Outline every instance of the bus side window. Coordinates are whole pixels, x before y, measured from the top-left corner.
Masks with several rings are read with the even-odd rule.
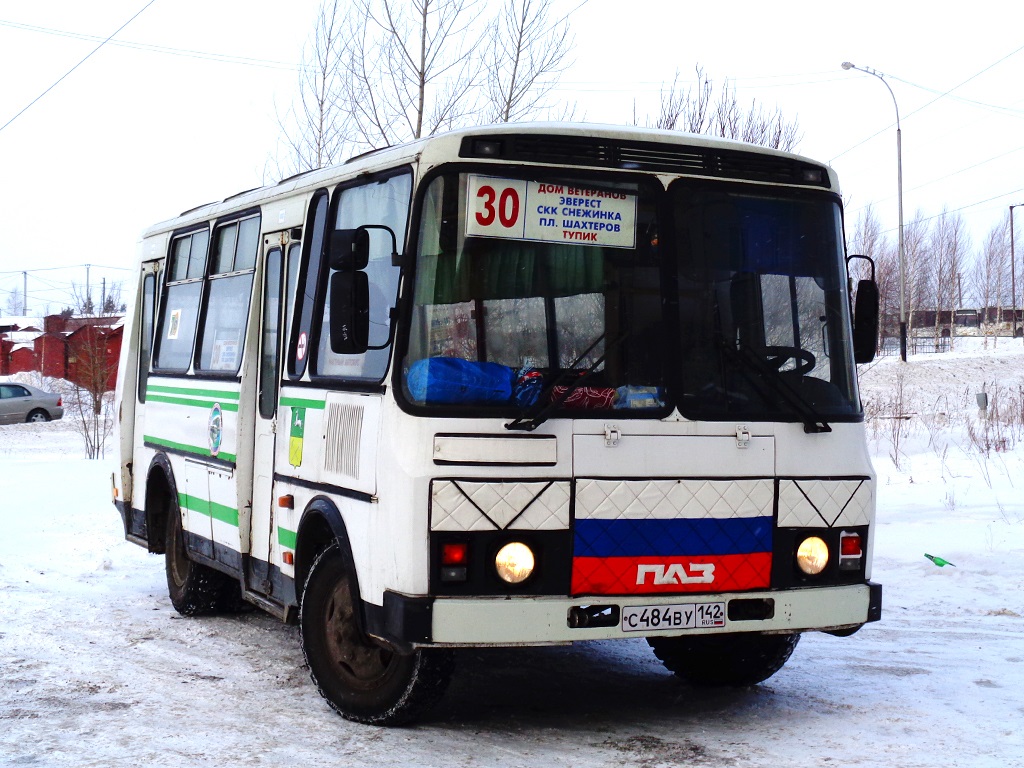
[[[369,349],[363,354],[337,354],[330,350],[330,298],[325,289],[333,270],[327,269],[321,277],[324,298],[313,374],[368,383],[377,383],[384,378],[390,357],[390,350],[393,309],[396,303],[399,284],[400,268],[392,263],[392,236],[384,229],[372,228],[367,230],[370,241],[369,261],[365,269],[369,287]],[[335,194],[335,229],[352,229],[368,225],[385,226],[394,233],[399,256],[402,252],[408,218],[412,186],[411,174],[404,170],[366,183],[340,188]]]
[[[204,223],[203,229],[184,234],[172,239],[166,275],[165,292],[160,314],[159,329],[154,345],[154,370],[185,373],[190,365],[198,317],[209,242],[209,230]]]
[[[279,375],[279,341],[281,314],[282,252],[280,248],[274,248],[266,255],[264,277],[265,286],[263,300],[261,352],[260,356],[258,404],[260,416],[265,419],[271,419],[276,412]]]
[[[142,300],[140,311],[140,324],[138,374],[138,401],[144,403],[146,399],[146,392],[152,352],[154,317],[157,278],[156,273],[148,273],[143,277]]]
[[[199,355],[196,366],[197,371],[235,375],[239,370],[247,325],[256,256],[259,246],[260,218],[257,214],[219,226],[215,230],[214,245],[211,255],[211,271],[199,337]]]

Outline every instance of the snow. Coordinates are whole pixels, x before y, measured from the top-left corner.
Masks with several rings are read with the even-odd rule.
[[[788,665],[767,683],[749,689],[708,691],[686,687],[664,670],[642,640],[580,644],[570,647],[461,651],[455,680],[441,704],[421,725],[396,730],[355,725],[336,716],[318,696],[302,664],[296,629],[260,613],[186,620],[175,613],[167,598],[162,559],[126,541],[109,493],[113,459],[89,461],[70,421],[0,427],[0,765],[67,766],[345,765],[496,766],[997,766],[1024,765],[1024,696],[1024,443],[1020,419],[1024,347],[1002,338],[997,347],[959,338],[952,353],[883,360],[862,369],[862,395],[871,415],[868,435],[879,478],[878,519],[873,578],[884,585],[883,619],[848,638],[806,634]],[[997,397],[1004,425],[980,419],[975,395],[983,389]],[[923,557],[926,552],[954,563],[940,568]]]

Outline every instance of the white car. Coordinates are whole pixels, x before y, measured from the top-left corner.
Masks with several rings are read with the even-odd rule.
[[[8,424],[26,422],[44,422],[62,418],[64,411],[61,395],[47,392],[31,386],[17,383],[0,383],[0,424]]]

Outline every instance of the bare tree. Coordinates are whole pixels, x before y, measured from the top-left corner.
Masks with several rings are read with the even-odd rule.
[[[928,248],[931,258],[931,270],[929,278],[935,311],[934,338],[937,349],[942,332],[942,323],[943,313],[948,313],[950,324],[949,333],[951,346],[953,342],[954,328],[953,316],[962,294],[962,283],[964,263],[969,244],[962,217],[956,213],[950,213],[945,207],[932,228],[928,243]]]
[[[66,407],[67,415],[82,437],[88,458],[100,458],[104,455],[105,443],[113,429],[112,396],[118,365],[116,353],[112,345],[112,325],[114,316],[124,312],[126,307],[121,299],[122,283],[117,281],[108,284],[103,280],[99,302],[93,298],[94,284],[86,288],[72,282],[73,311],[81,316],[112,318],[105,322],[92,321],[67,336],[67,360]],[[69,319],[73,313],[69,307],[62,315]]]
[[[82,327],[73,337],[69,351],[69,378],[73,388],[69,410],[76,427],[84,440],[87,458],[99,458],[103,457],[105,442],[113,430],[112,398],[108,395],[114,387],[118,363],[111,342],[112,330],[102,326],[91,325]]]
[[[729,138],[792,152],[802,138],[797,121],[787,121],[780,109],[768,110],[754,99],[748,109],[740,106],[735,85],[726,79],[716,97],[712,79],[697,64],[695,85],[683,87],[677,70],[670,88],[662,89],[660,113],[653,127]]]
[[[879,289],[880,303],[879,343],[882,349],[886,349],[888,340],[898,337],[899,307],[899,290],[898,257],[896,249],[883,230],[881,222],[876,213],[873,206],[869,204],[863,210],[856,222],[850,246],[851,252],[871,258],[875,265],[875,279]],[[852,266],[856,269],[862,269],[861,264],[854,262]],[[854,277],[868,277],[859,271]]]
[[[380,148],[423,137],[454,126],[480,109],[474,92],[481,80],[480,37],[477,22],[478,0],[352,0],[349,16],[350,27],[342,60],[342,97],[351,118],[355,142],[369,148]]]
[[[24,316],[26,312],[26,302],[22,292],[15,289],[9,293],[6,305],[6,311],[9,316]]]
[[[342,152],[380,148],[423,137],[478,120],[502,122],[527,119],[559,107],[563,119],[570,117],[575,108],[552,103],[551,94],[574,46],[567,15],[555,18],[555,0],[506,0],[494,17],[484,15],[486,0],[321,0],[319,19],[307,52],[296,105],[279,121],[288,162],[270,157],[267,170],[280,176],[340,161]]]
[[[922,210],[918,209],[910,221],[904,225],[904,278],[905,310],[908,328],[908,336],[913,338],[915,313],[926,305],[926,293],[928,266],[928,258],[926,246],[929,234],[929,226]]]
[[[696,69],[697,85],[684,88],[680,82],[680,72],[676,71],[671,86],[667,89],[661,88],[660,113],[653,127],[669,130],[678,130],[694,133],[705,133],[710,130],[711,124],[712,82],[705,75],[699,64]]]
[[[279,176],[289,175],[341,162],[349,143],[349,122],[347,104],[342,100],[343,86],[342,54],[346,43],[345,36],[348,19],[339,7],[339,0],[324,0],[320,6],[311,42],[304,55],[304,64],[300,75],[298,100],[284,117],[279,116],[278,121],[287,156],[284,163],[275,158],[276,169]]]
[[[94,316],[96,309],[96,305],[92,297],[93,290],[92,286],[85,287],[73,281],[71,285],[71,293],[75,312],[83,316]]]
[[[77,283],[72,282],[71,290],[74,312],[84,317],[112,316],[126,311],[126,306],[122,299],[122,284],[119,280],[108,284],[102,282],[101,297],[97,302],[93,295],[95,285],[84,287]]]
[[[570,64],[569,57],[573,44],[567,17],[554,21],[550,18],[553,6],[552,0],[507,0],[487,31],[487,45],[490,55],[485,62],[485,88],[487,99],[485,114],[490,122],[509,122],[523,120],[552,105],[546,102],[557,82],[556,77]]]
[[[1003,301],[1009,281],[1009,262],[1008,219],[1004,219],[990,230],[981,249],[977,255],[971,277],[972,290],[981,308],[981,326],[985,331],[986,345],[991,323],[1002,323],[1002,311]],[[999,335],[993,333],[993,344]]]

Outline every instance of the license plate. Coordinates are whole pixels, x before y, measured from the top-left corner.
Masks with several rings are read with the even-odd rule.
[[[726,622],[724,601],[714,603],[692,603],[654,606],[632,606],[623,608],[621,616],[621,628],[623,632],[724,627]]]

